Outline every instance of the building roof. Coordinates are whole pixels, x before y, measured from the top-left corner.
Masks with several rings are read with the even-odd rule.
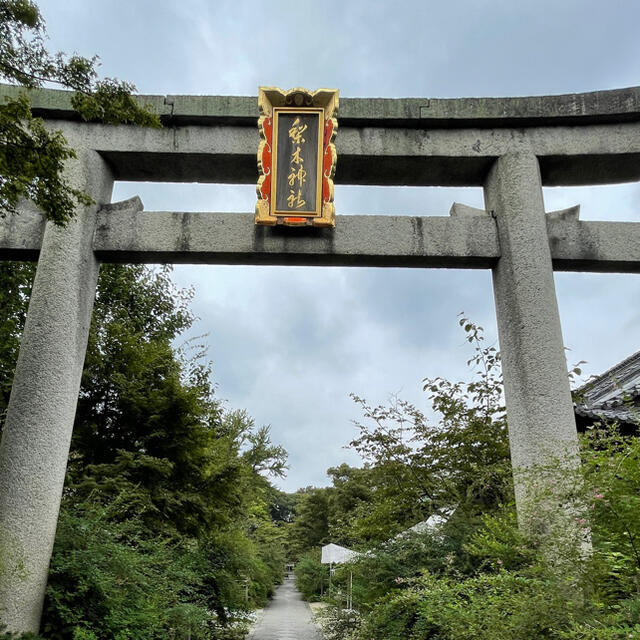
[[[576,392],[575,412],[579,425],[594,419],[613,421],[623,424],[630,424],[637,425],[640,419],[640,351],[638,351],[599,376],[592,379],[580,387]]]
[[[360,555],[362,555],[357,552],[349,549],[332,543],[322,546],[321,561],[322,564],[341,564],[349,561]]]

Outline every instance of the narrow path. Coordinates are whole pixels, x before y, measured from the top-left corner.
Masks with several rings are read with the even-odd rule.
[[[273,599],[266,607],[262,618],[254,630],[248,635],[248,640],[321,640],[321,635],[313,623],[311,610],[307,603],[303,601],[300,594],[296,588],[294,580],[285,580],[283,584],[279,586]]]

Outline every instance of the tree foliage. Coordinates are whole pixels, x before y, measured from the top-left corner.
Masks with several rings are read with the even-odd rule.
[[[418,407],[395,397],[389,405],[372,406],[356,395],[352,396],[363,412],[364,420],[356,423],[360,433],[350,444],[360,455],[365,463],[363,469],[350,469],[344,465],[330,471],[334,484],[331,494],[335,510],[332,519],[332,534],[351,544],[379,544],[434,514],[453,511],[466,512],[471,516],[493,509],[511,498],[511,477],[505,413],[502,399],[499,357],[494,346],[484,345],[482,328],[461,317],[460,323],[475,353],[467,363],[473,367],[474,376],[471,382],[452,382],[441,378],[425,379],[424,384],[431,407],[440,420],[432,422]]]
[[[454,383],[440,379],[424,381],[431,401],[442,417],[439,427],[430,427],[412,407],[399,404],[374,408],[362,403],[370,426],[361,425],[361,436],[353,442],[368,457],[369,465],[361,470],[342,469],[336,478],[340,493],[354,479],[372,492],[358,490],[359,502],[349,502],[353,517],[341,513],[342,530],[366,532],[366,553],[338,569],[333,579],[335,594],[346,592],[348,581],[353,574],[353,599],[359,615],[339,610],[340,597],[333,598],[334,607],[323,617],[326,637],[347,640],[461,640],[509,640],[520,638],[563,640],[619,640],[640,637],[640,438],[620,435],[615,425],[595,425],[581,440],[583,466],[578,479],[568,467],[558,484],[572,487],[577,508],[570,518],[558,518],[558,526],[547,528],[543,538],[535,531],[519,529],[510,483],[505,417],[502,402],[498,353],[482,346],[481,329],[463,318],[460,323],[477,350],[470,361],[478,375],[472,383]],[[449,504],[444,520],[389,536],[385,541],[374,543],[371,532],[392,532],[385,517],[391,511],[394,491],[397,502],[420,497],[426,511]],[[593,551],[577,548],[572,539],[576,532],[592,539]],[[546,494],[528,507],[543,513],[550,507]],[[534,472],[522,482],[538,482]],[[420,517],[420,511],[413,510],[411,517]]]
[[[22,329],[25,321],[32,283],[35,273],[35,265],[31,263],[0,262],[0,336],[0,429],[4,421],[6,410],[8,405],[15,364],[17,360]]]
[[[591,533],[593,544],[592,552],[567,558],[574,565],[571,572],[557,571],[568,564],[557,558],[552,563],[547,553],[542,552],[539,538],[518,529],[514,505],[510,504],[483,518],[482,525],[465,541],[466,552],[476,560],[472,572],[462,572],[454,557],[449,567],[435,567],[423,559],[414,563],[414,577],[400,578],[377,593],[361,592],[366,616],[343,637],[352,640],[406,638],[412,640],[473,638],[483,640],[509,640],[522,637],[561,640],[619,640],[640,637],[640,564],[637,553],[640,525],[638,517],[638,494],[640,487],[640,440],[636,437],[621,438],[614,424],[588,431],[581,443],[584,461],[583,474],[583,502],[586,512],[576,514],[577,524]],[[572,531],[554,531],[557,552],[563,553],[563,538]],[[376,554],[367,561],[380,572],[385,560]],[[444,527],[437,536],[444,541],[450,534]],[[402,559],[396,552],[394,559]]]
[[[308,489],[301,495],[295,520],[289,532],[291,549],[299,556],[318,546],[331,542],[366,552],[349,565],[347,573],[338,570],[336,581],[344,588],[349,571],[355,573],[354,597],[364,609],[388,592],[418,575],[422,569],[444,573],[452,569],[469,574],[476,569],[480,561],[469,553],[464,545],[482,525],[482,514],[492,513],[513,499],[505,414],[502,398],[499,359],[495,347],[484,345],[482,328],[462,317],[459,322],[474,350],[468,363],[475,374],[470,382],[452,382],[439,378],[424,380],[429,401],[439,420],[431,420],[418,408],[396,397],[388,405],[371,406],[363,398],[352,396],[362,409],[364,419],[356,424],[359,434],[350,444],[360,455],[364,463],[361,469],[343,464],[328,470],[333,486],[322,489]],[[428,524],[430,516],[447,521],[435,528]],[[313,575],[311,559],[307,554],[305,561],[306,572]]]
[[[305,489],[299,490],[296,509],[296,515],[288,533],[290,559],[294,560],[315,547],[321,546],[329,542],[329,509],[328,498],[329,490],[308,487]]]
[[[64,492],[43,617],[43,628],[46,638],[173,638],[236,638],[242,632],[237,613],[264,602],[282,575],[284,564],[284,520],[271,518],[272,506],[279,493],[270,485],[269,476],[281,475],[286,467],[286,451],[271,442],[268,428],[257,427],[245,411],[229,411],[215,398],[210,366],[199,357],[200,349],[189,342],[178,348],[175,344],[194,319],[189,309],[191,292],[174,287],[168,269],[113,265],[101,268]],[[0,309],[2,389],[9,389],[34,269],[28,266],[5,262],[0,270],[0,286],[5,302]]]
[[[141,105],[131,96],[135,88],[132,84],[108,78],[99,80],[97,72],[98,57],[87,58],[76,55],[67,56],[63,53],[50,54],[46,47],[46,26],[37,5],[30,0],[0,0],[0,79],[27,89],[34,89],[53,84],[73,91],[72,105],[84,120],[99,120],[109,124],[126,123],[148,126],[160,126],[159,118],[147,107]],[[0,216],[15,212],[20,198],[29,198],[39,206],[47,218],[60,225],[64,225],[73,217],[76,206],[91,204],[89,195],[71,186],[64,175],[64,162],[77,156],[60,131],[49,130],[42,120],[33,116],[28,92],[24,92],[15,97],[3,95],[0,104]]]
[[[296,580],[296,584],[302,595],[305,599],[310,600],[316,599],[324,593],[328,586],[329,580],[329,566],[321,564],[321,555],[319,547],[316,547],[304,553],[299,558],[295,568]]]

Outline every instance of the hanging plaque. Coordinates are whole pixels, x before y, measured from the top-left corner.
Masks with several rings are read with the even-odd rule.
[[[260,115],[258,125],[261,139],[258,151],[259,180],[257,185],[256,224],[273,225],[335,227],[335,211],[333,201],[333,181],[337,157],[334,142],[337,129],[338,91],[322,89],[312,92],[299,88],[284,92],[276,88],[259,87],[258,103]]]

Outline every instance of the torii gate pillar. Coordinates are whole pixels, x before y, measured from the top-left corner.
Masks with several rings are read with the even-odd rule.
[[[78,159],[68,165],[67,177],[73,186],[88,192],[97,203],[80,209],[72,222],[64,230],[47,223],[20,348],[0,449],[0,619],[14,632],[38,632],[50,558],[53,547],[85,355],[99,269],[92,247],[96,213],[100,205],[110,201],[113,182],[111,172],[97,152],[77,148]]]
[[[538,160],[532,152],[507,154],[497,160],[490,171],[485,184],[486,207],[496,219],[501,256],[493,268],[493,283],[503,372],[512,466],[514,470],[516,500],[521,526],[526,516],[528,498],[536,499],[538,492],[530,492],[532,478],[526,472],[551,467],[560,463],[564,469],[577,469],[579,465],[578,441],[555,289]]]

